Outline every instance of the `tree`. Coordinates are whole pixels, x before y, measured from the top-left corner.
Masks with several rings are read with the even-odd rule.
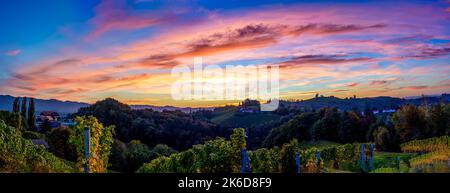
[[[446,133],[447,127],[449,126],[450,116],[449,112],[445,112],[445,105],[441,104],[437,104],[432,106],[430,110],[429,115],[427,118],[428,123],[429,127],[428,132],[428,136],[427,137],[439,136],[447,134]]]
[[[47,139],[49,146],[50,151],[55,155],[62,158],[66,160],[73,161],[73,162],[77,161],[77,157],[76,150],[74,145],[68,143],[69,137],[74,133],[72,129],[70,128],[61,127],[53,130],[48,134]]]
[[[0,120],[3,120],[7,125],[15,128],[19,130],[23,130],[22,124],[23,122],[22,118],[19,112],[18,112],[0,111]]]
[[[178,152],[176,151],[167,145],[165,144],[157,144],[152,150],[152,155],[151,159],[152,159],[163,156],[170,156],[172,154]]]
[[[126,149],[124,153],[127,165],[124,172],[134,172],[138,169],[145,163],[149,161],[150,161],[151,156],[151,152],[147,145],[141,143],[140,141],[136,140],[132,140],[129,144],[128,142]]]
[[[102,173],[106,172],[108,165],[108,160],[110,153],[113,140],[114,126],[104,127],[96,118],[92,116],[86,117],[76,117],[75,120],[78,124],[73,127],[74,134],[69,137],[69,143],[75,146],[77,154],[77,165],[80,171],[82,171],[86,163],[89,163],[90,172],[97,173]],[[91,145],[89,157],[87,160],[84,153],[85,147],[84,143],[85,137],[84,131],[86,127],[89,128],[90,134],[90,143]]]
[[[111,170],[124,172],[127,165],[125,157],[126,145],[126,144],[115,138],[111,148],[111,153],[109,157],[109,161],[110,165],[108,169]]]
[[[311,133],[313,141],[314,140],[325,140],[336,141],[338,134],[337,130],[338,130],[337,126],[338,127],[340,115],[336,108],[323,108],[325,109],[321,109],[318,113],[318,117],[322,117],[316,122],[315,122],[311,129]]]
[[[424,110],[417,107],[413,105],[404,105],[393,115],[392,119],[396,132],[400,138],[400,142],[403,143],[411,140],[423,138],[425,133],[426,123],[426,119]]]
[[[312,126],[318,119],[315,113],[309,112],[305,112],[298,115],[288,121],[287,121],[278,127],[272,129],[264,140],[263,145],[264,147],[281,146],[285,143],[287,143],[294,138],[296,138],[301,141],[307,141],[312,139]]]
[[[23,97],[21,101],[22,105],[21,103],[21,110],[20,112],[22,124],[23,129],[26,130],[28,128],[27,113],[27,98],[25,97]]]
[[[338,141],[344,143],[352,143],[359,140],[360,123],[360,119],[356,113],[352,112],[343,112],[339,122],[338,129]]]
[[[132,110],[128,105],[121,103],[113,99],[109,98],[98,102],[88,107],[82,108],[73,116],[94,116],[105,126],[114,125],[116,133],[115,137],[123,142],[127,143],[133,140],[138,140],[150,147],[160,144],[165,144],[178,150],[182,150],[190,148],[193,144],[198,144],[211,139],[217,136],[225,136],[230,130],[224,127],[218,127],[211,122],[194,119],[191,115],[180,111],[164,111],[160,112],[149,109]]]
[[[0,173],[5,172],[9,173],[12,172],[27,173],[31,172],[46,173],[51,173],[55,172],[59,173],[64,172],[73,172],[73,168],[65,161],[56,157],[41,146],[36,146],[29,140],[22,138],[22,134],[18,129],[8,126],[1,120],[0,121]]]
[[[236,173],[240,172],[241,167],[240,169],[242,159],[242,155],[241,153],[244,148],[246,148],[246,136],[245,129],[243,128],[235,128],[230,136],[232,151],[232,157],[233,162],[232,171]]]
[[[13,106],[13,112],[18,113],[20,113],[20,99],[21,98],[17,97],[14,99]]]
[[[33,97],[32,99],[31,97],[28,105],[28,129],[31,130],[35,130],[36,120],[35,109],[35,105]]]
[[[281,172],[286,173],[293,173],[297,172],[296,167],[296,165],[295,156],[299,149],[298,150],[299,145],[297,139],[293,139],[288,143],[283,145],[280,152],[280,157],[281,163],[280,161],[281,167]]]
[[[47,133],[51,132],[52,128],[52,127],[49,120],[45,119],[41,124],[39,127],[39,132],[46,134]]]
[[[27,98],[25,97],[22,98],[21,113],[22,117],[26,120],[27,116]]]
[[[383,126],[381,126],[373,133],[374,137],[375,143],[377,146],[377,148],[379,148],[384,151],[398,151],[399,149],[399,143],[397,139],[397,134],[396,136],[395,130],[389,129]]]
[[[448,118],[446,126],[446,135],[450,135],[450,121]],[[447,104],[444,109],[446,115],[449,116],[450,116],[450,104]]]

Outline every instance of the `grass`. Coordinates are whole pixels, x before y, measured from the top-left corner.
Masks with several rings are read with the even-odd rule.
[[[312,142],[311,141],[305,142],[301,142],[300,144],[300,148],[303,149],[308,149],[314,147],[319,149],[329,147],[340,145],[342,144],[338,143],[329,141],[321,140],[320,141],[316,141]]]
[[[225,125],[231,127],[242,127],[246,128],[251,127],[256,127],[263,124],[274,121],[278,121],[281,117],[278,115],[273,114],[255,113],[239,113],[237,107],[233,108],[231,107],[215,112],[214,111],[213,117],[210,121],[216,124]]]
[[[216,124],[220,124],[224,122],[229,119],[235,115],[238,109],[236,108],[228,108],[218,112],[214,112],[214,117],[210,121]]]

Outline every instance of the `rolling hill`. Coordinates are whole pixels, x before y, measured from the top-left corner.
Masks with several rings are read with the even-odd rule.
[[[87,103],[76,102],[70,101],[62,101],[54,99],[35,99],[36,110],[37,112],[44,111],[53,111],[61,113],[72,113],[76,112],[79,108],[89,106],[89,104]],[[13,102],[15,97],[8,95],[0,95],[0,110],[8,110],[8,111],[12,110],[12,108]]]

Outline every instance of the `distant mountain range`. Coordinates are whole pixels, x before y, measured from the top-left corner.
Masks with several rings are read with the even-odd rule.
[[[53,111],[61,113],[72,113],[77,112],[79,108],[88,106],[91,105],[87,103],[68,101],[62,101],[54,99],[33,99],[35,100],[36,110],[37,112],[46,111]],[[0,95],[0,110],[6,110],[10,111],[12,110],[13,102],[15,98],[14,96],[6,95]]]
[[[35,99],[36,109],[37,112],[46,111],[53,111],[61,113],[73,113],[77,112],[79,108],[88,106],[91,104],[86,103],[70,101],[62,101],[54,99]],[[188,113],[202,109],[214,109],[212,108],[195,108],[187,107],[183,108],[171,106],[164,106],[142,105],[129,105],[133,109],[147,109],[149,108],[155,111],[160,111],[167,110],[171,111],[178,110]],[[13,103],[15,97],[8,95],[0,95],[0,110],[6,110],[11,111]]]
[[[212,110],[215,108],[213,107],[200,108],[184,107],[164,106],[145,105],[130,105],[131,108],[136,110],[143,109],[152,109],[155,111],[161,111],[165,110],[172,111],[179,110],[186,113],[192,112],[200,110]]]
[[[443,94],[441,95],[437,95],[421,97],[402,98],[386,97],[386,96],[367,98],[355,98],[343,99],[335,97],[318,97],[306,100],[289,102],[283,101],[281,104],[292,106],[309,108],[314,109],[318,109],[324,107],[336,107],[343,110],[358,109],[362,110],[368,107],[380,109],[389,109],[396,108],[404,104],[412,104],[419,105],[424,103],[433,104],[441,102],[446,103],[450,103],[450,94]],[[87,103],[68,101],[62,101],[54,99],[35,99],[36,109],[37,112],[44,111],[53,111],[61,113],[72,113],[77,112],[79,108],[91,105]],[[199,110],[211,110],[215,107],[204,108],[200,108],[165,106],[141,105],[129,105],[133,109],[145,109],[149,108],[157,111],[170,110],[168,111],[179,110],[187,113]],[[8,95],[0,95],[0,110],[11,110],[13,102],[15,97]]]

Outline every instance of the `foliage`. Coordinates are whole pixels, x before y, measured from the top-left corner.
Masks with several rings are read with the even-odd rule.
[[[301,141],[306,141],[311,139],[310,127],[312,126],[317,119],[317,115],[314,113],[303,113],[296,116],[287,122],[278,127],[271,130],[269,134],[265,139],[263,143],[263,147],[281,146],[284,142],[285,143],[294,138],[298,139]]]
[[[126,171],[127,164],[125,156],[126,147],[127,145],[121,141],[117,139],[114,139],[113,142],[111,149],[111,153],[109,157],[109,163],[110,165],[108,169],[113,171],[117,171],[124,172]]]
[[[113,138],[114,126],[103,127],[93,115],[88,117],[76,117],[75,121],[77,122],[77,125],[73,127],[74,134],[69,137],[69,144],[74,145],[77,153],[77,166],[81,172],[87,161],[89,164],[90,172],[99,173],[106,172],[108,165],[108,160],[111,148],[111,144],[113,143]],[[91,144],[89,157],[86,161],[84,154],[84,138],[84,129],[88,126],[90,133],[90,144]]]
[[[137,140],[134,140],[126,144],[116,139],[115,139],[113,144],[109,160],[110,164],[109,169],[114,171],[125,172],[129,173],[134,172],[144,164],[154,159],[164,156],[169,156],[174,153],[176,153],[176,151],[164,144],[159,144],[152,148],[151,148]]]
[[[449,143],[450,141],[450,136],[442,136],[440,137],[435,137],[422,140],[415,140],[411,141],[401,144],[401,148],[403,152],[427,152],[438,151],[442,151],[450,149]]]
[[[252,172],[257,173],[275,173],[279,172],[280,169],[279,166],[280,150],[277,146],[273,148],[269,149],[264,148],[258,149],[255,151],[249,152],[250,161],[252,168]]]
[[[34,99],[32,98],[30,98],[28,106],[28,112],[27,120],[28,130],[34,131],[35,129],[36,122],[35,107]]]
[[[208,141],[202,145],[195,145],[189,150],[183,152],[171,154],[170,156],[165,156],[157,158],[148,163],[143,165],[138,171],[139,172],[163,173],[172,172],[195,173],[226,173],[239,172],[241,159],[240,157],[242,148],[245,147],[246,142],[245,139],[245,129],[239,128],[234,130],[231,136],[231,141],[227,141],[222,138],[217,138],[214,140]]]
[[[15,97],[14,100],[13,105],[12,112],[16,113],[20,113],[20,99],[19,97]]]
[[[391,129],[383,126],[379,126],[373,133],[373,138],[378,149],[386,151],[387,150],[399,150],[399,140],[397,135],[394,129]]]
[[[135,171],[142,166],[142,164],[146,163],[146,162],[150,161],[152,154],[151,155],[151,150],[144,144],[137,140],[134,140],[127,144],[127,147],[124,153],[126,161],[126,168],[125,172],[133,172]]]
[[[40,124],[39,129],[40,127],[39,132],[43,133],[47,133],[46,134],[50,132],[51,132],[52,128],[50,121],[47,119],[46,119]]]
[[[450,159],[450,149],[445,149],[447,150],[441,150],[428,153],[411,159],[410,162],[411,168],[411,172],[430,173],[446,173],[450,172],[450,165],[449,167],[448,162]]]
[[[61,127],[53,130],[47,135],[47,139],[49,146],[49,150],[55,155],[64,159],[75,162],[77,161],[77,156],[76,149],[74,145],[68,143],[69,139],[70,136],[74,134],[74,131],[70,128]]]
[[[246,138],[245,129],[241,128],[237,128],[233,130],[233,132],[230,137],[231,143],[231,150],[233,155],[232,155],[231,159],[232,159],[234,163],[231,165],[233,166],[232,170],[234,173],[238,173],[239,172],[241,168],[239,167],[241,162],[241,153],[242,149],[246,148],[246,141],[245,136]]]
[[[194,120],[191,115],[178,111],[168,111],[158,112],[150,109],[132,110],[129,106],[111,98],[98,102],[88,107],[82,108],[73,116],[87,116],[91,115],[97,118],[105,126],[115,125],[117,139],[127,143],[133,140],[138,140],[150,147],[160,144],[165,144],[178,150],[183,150],[188,148],[195,144],[198,144],[211,139],[217,136],[223,136],[227,133],[213,124],[202,120]]]
[[[215,173],[224,172],[228,173],[232,172],[232,160],[231,143],[222,138],[218,138],[212,141],[208,141],[203,145],[194,145],[193,148],[183,152],[173,154],[168,157],[164,156],[153,160],[139,169],[138,172],[165,173],[172,172],[195,173]]]
[[[27,97],[23,97],[22,99],[21,112],[21,116],[25,119],[23,120],[27,120]]]
[[[370,173],[398,173],[398,172],[397,168],[378,168],[373,171]]]
[[[361,115],[354,111],[346,112],[348,111],[340,112],[335,108],[323,108],[315,112],[305,112],[300,114],[278,127],[271,130],[269,134],[263,142],[264,147],[280,146],[281,144],[286,143],[291,139],[296,138],[301,141],[310,141],[325,140],[343,143],[362,142],[366,140],[368,127],[376,121],[371,114],[367,113],[366,116]]]
[[[355,161],[359,160],[361,144],[355,143],[356,144],[334,145],[330,144],[321,148],[311,147],[302,150],[297,140],[294,139],[289,143],[284,144],[281,149],[277,147],[271,148],[261,148],[254,151],[248,151],[250,159],[251,170],[255,173],[295,173],[297,169],[295,157],[296,153],[300,153],[301,163],[301,172],[322,172],[325,167],[338,169],[342,168],[340,164],[353,163],[352,170],[358,169]],[[222,138],[218,138],[207,142],[203,145],[196,145],[186,151],[165,156],[154,159],[140,168],[137,172],[164,173],[170,172],[193,173],[222,173],[239,172],[236,169],[240,167],[241,155],[241,149],[245,143],[243,135],[244,129],[235,129],[231,137],[231,141],[227,141]],[[321,160],[317,166],[316,152],[321,152]],[[368,144],[364,144],[366,157],[369,155],[369,148]],[[237,153],[240,157],[236,157]]]
[[[280,158],[280,168],[281,172],[286,173],[295,173],[296,171],[296,165],[295,156],[298,151],[298,146],[299,148],[298,142],[296,139],[292,139],[290,143],[284,144],[281,149],[279,154]]]
[[[23,124],[25,120],[23,120],[23,119],[19,112],[10,112],[1,110],[0,113],[0,120],[2,120],[4,121],[6,125],[16,128],[19,130],[24,130]]]
[[[422,135],[426,132],[425,129],[426,125],[425,112],[423,108],[416,107],[415,105],[405,105],[400,108],[393,116],[392,118],[396,132],[399,135],[401,143],[412,140],[416,139],[420,139]]]
[[[396,171],[397,172],[408,172],[410,165],[410,159],[416,157],[416,154],[408,153],[388,152],[380,152],[376,151],[375,153],[374,151],[373,164],[375,169],[380,168],[396,168],[396,170],[398,170],[398,162],[397,158],[401,159],[400,160],[400,171]]]
[[[22,138],[29,139],[46,139],[46,136],[40,133],[31,131],[26,131],[22,132]]]
[[[61,172],[73,172],[74,170],[70,163],[58,158],[45,150],[45,148],[41,146],[34,146],[30,140],[23,139],[20,132],[15,128],[8,126],[2,121],[0,119],[0,172],[40,172],[44,173]]]
[[[152,158],[160,157],[161,156],[168,156],[174,153],[176,153],[176,151],[167,145],[165,144],[158,144],[151,150],[152,152]]]
[[[430,172],[434,173],[439,172],[443,172],[448,173],[450,170],[448,163],[450,159],[450,148],[449,146],[450,136],[442,136],[440,137],[435,137],[422,140],[416,140],[410,141],[401,145],[402,151],[407,152],[417,152],[423,155],[415,157],[409,160],[411,169],[410,168],[410,172],[419,172],[424,173]]]

